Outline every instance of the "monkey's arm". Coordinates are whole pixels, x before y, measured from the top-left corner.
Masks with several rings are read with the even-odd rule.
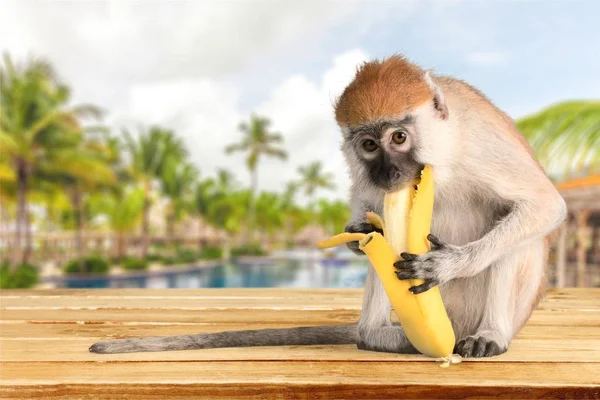
[[[459,246],[448,244],[431,235],[427,238],[432,242],[432,251],[420,256],[408,254],[403,255],[404,260],[395,264],[399,270],[397,274],[399,279],[410,279],[421,278],[427,280],[420,288],[420,292],[455,278],[462,278],[474,276],[517,247],[547,234],[564,220],[566,213],[566,204],[556,189],[539,166],[524,148],[511,147],[506,143],[495,143],[496,147],[510,150],[512,158],[499,157],[508,153],[499,152],[486,161],[482,160],[469,168],[472,174],[468,184],[477,186],[476,190],[489,193],[502,202],[511,206],[509,213],[496,224],[493,229],[478,240]]]

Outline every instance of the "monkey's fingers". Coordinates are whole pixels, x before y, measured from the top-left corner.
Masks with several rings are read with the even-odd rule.
[[[411,261],[415,260],[418,256],[417,254],[407,253],[409,252],[404,252],[400,255],[403,260],[407,261]],[[398,266],[395,264],[399,264],[403,261],[400,261],[394,264],[397,268]]]
[[[433,279],[428,279],[422,284],[409,288],[409,289],[413,294],[417,294],[422,293],[438,285],[438,284],[437,280]]]
[[[378,214],[371,212],[367,212],[366,214],[367,222],[375,227],[377,231],[381,233],[384,237],[388,235],[385,234],[385,225],[383,219]]]
[[[432,250],[437,250],[445,247],[446,245],[446,243],[441,240],[437,237],[432,234],[428,234],[427,239],[432,245]]]

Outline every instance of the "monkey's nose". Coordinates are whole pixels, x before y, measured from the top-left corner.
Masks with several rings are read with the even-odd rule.
[[[401,173],[399,169],[395,166],[391,166],[389,170],[389,177],[390,181],[395,181],[401,178]]]

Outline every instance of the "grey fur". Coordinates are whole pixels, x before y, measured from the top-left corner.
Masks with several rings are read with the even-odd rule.
[[[227,331],[208,334],[186,335],[167,337],[153,337],[102,341],[94,344],[89,348],[90,352],[104,354],[142,352],[152,352],[233,347],[300,345],[325,344],[334,345],[356,343],[357,324],[349,324],[346,325],[302,327],[285,329],[271,329],[236,331]]]
[[[438,285],[457,337],[456,351],[466,357],[492,356],[506,351],[513,337],[527,320],[538,298],[537,293],[543,282],[545,257],[544,237],[565,219],[565,202],[527,150],[515,137],[519,134],[511,120],[466,84],[444,77],[441,85],[433,91],[438,94],[444,91],[449,114],[436,116],[433,100],[410,113],[417,117],[412,131],[417,161],[433,165],[436,192],[431,232],[441,246],[436,246],[427,254],[409,257],[409,261],[397,263],[401,279],[420,278]],[[411,347],[399,330],[392,325],[389,318],[390,304],[377,276],[370,270],[371,279],[367,281],[364,304],[358,332],[360,347],[365,349],[410,352]],[[347,141],[342,148],[352,176],[351,201],[353,215],[349,227],[359,227],[365,220],[365,211],[381,212],[385,190],[369,178],[368,165]]]

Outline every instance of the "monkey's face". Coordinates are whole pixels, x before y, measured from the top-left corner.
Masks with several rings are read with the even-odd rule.
[[[355,164],[352,169],[359,168],[362,179],[366,179],[373,185],[385,191],[394,191],[410,183],[414,178],[418,177],[423,165],[415,159],[416,147],[417,143],[414,117],[409,116],[399,120],[392,120],[375,122],[346,130],[345,135],[344,146],[347,157],[352,159],[351,164]]]

